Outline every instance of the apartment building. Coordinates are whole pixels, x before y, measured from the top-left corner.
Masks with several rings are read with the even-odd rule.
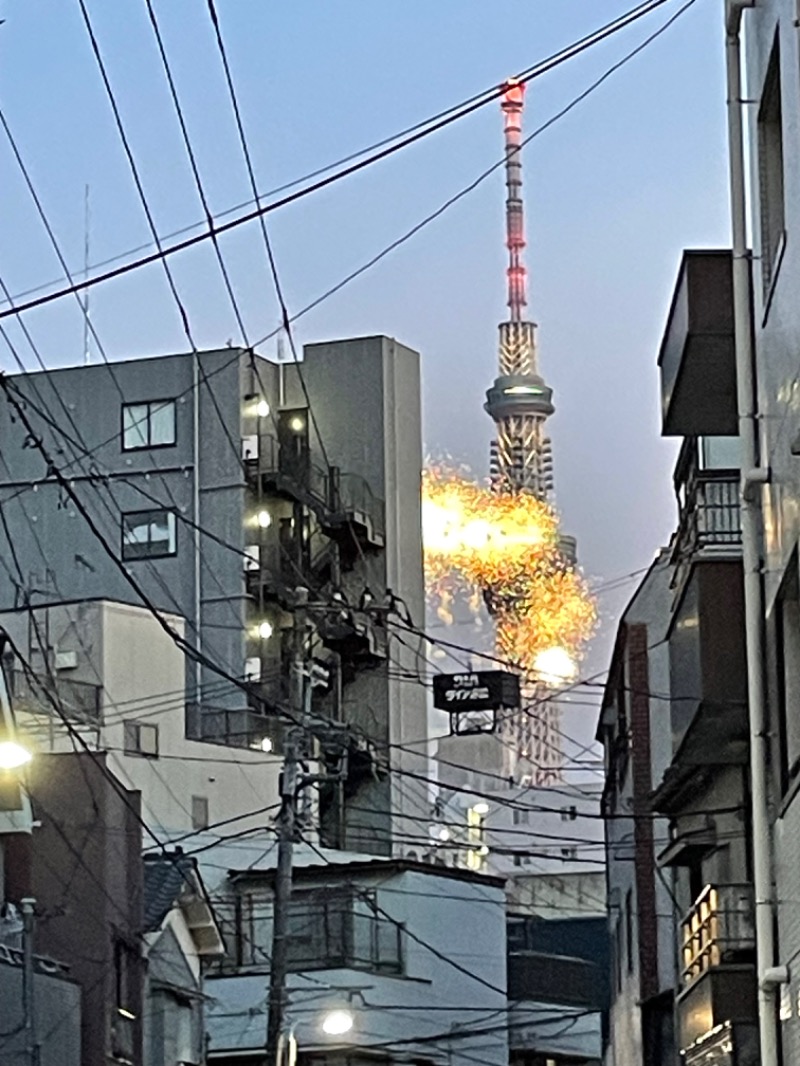
[[[101,600],[146,607],[185,620],[185,732],[188,737],[281,755],[297,644],[293,628],[299,589],[308,589],[306,672],[314,675],[311,716],[350,726],[347,778],[325,790],[319,807],[323,836],[333,845],[388,852],[397,822],[411,801],[388,766],[425,773],[426,713],[424,688],[402,682],[416,669],[419,648],[413,634],[391,641],[388,628],[397,604],[405,617],[422,622],[424,607],[420,515],[421,444],[418,354],[386,337],[306,346],[302,365],[273,363],[238,348],[20,375],[8,380],[25,413],[24,421],[6,404],[0,413],[0,501],[5,515],[2,550],[14,565],[0,574],[0,608],[61,605],[74,620],[78,604]],[[39,649],[55,670],[58,648]],[[69,479],[70,492],[53,476],[52,463]],[[27,646],[34,651],[44,636],[39,628]],[[424,783],[414,804],[426,804]]]
[[[800,147],[796,141],[800,112],[798,10],[792,0],[762,0],[744,19],[746,96],[752,101],[747,131],[751,174],[749,209],[753,244],[752,289],[760,455],[760,466],[769,470],[769,483],[760,490],[763,537],[762,548],[767,683],[771,745],[771,803],[774,814],[773,837],[778,952],[774,963],[788,966],[788,981],[776,990],[783,1055],[787,1066],[800,1062],[800,979],[795,961],[800,950],[800,893],[797,886],[800,863],[800,801],[797,797],[800,764],[800,692],[797,681],[800,650],[800,595],[798,591],[798,551],[800,483],[800,424],[797,413],[800,367],[800,314],[797,297],[800,274]]]
[[[670,682],[668,632],[671,609],[672,551],[661,551],[641,582],[620,619],[596,737],[604,747],[606,779],[602,802],[605,825],[608,929],[611,946],[610,1007],[607,1059],[610,1063],[647,1063],[651,1066],[675,1066],[677,1059],[673,1014],[676,979],[677,921],[674,905],[673,869],[657,869],[657,858],[667,845],[667,820],[653,816],[650,795],[671,761],[673,744],[669,692]]]
[[[505,913],[502,881],[463,871],[446,870],[410,860],[329,851],[300,845],[296,850],[294,890],[289,913],[289,1003],[286,1029],[292,1033],[300,1063],[339,1063],[372,1061],[467,1064],[476,1058],[485,1063],[505,1066],[508,1062]],[[206,877],[221,917],[227,952],[208,982],[208,1061],[225,1066],[248,1062],[263,1056],[266,1017],[265,984],[268,979],[276,850],[269,840],[254,839],[218,847]],[[346,1012],[351,1017],[351,1028],[328,1031],[326,1021],[332,1012]],[[465,949],[465,928],[470,929],[470,945]],[[536,1024],[536,1011],[527,1019]]]
[[[749,742],[739,484],[740,479],[731,252],[687,251],[683,255],[659,354],[662,401],[662,434],[681,440],[673,477],[679,520],[669,548],[659,556],[623,617],[611,666],[598,733],[606,749],[607,777],[605,800],[610,920],[614,945],[611,1061],[719,1063],[753,1066],[759,1063],[749,790]]]
[[[71,753],[85,743],[90,750],[102,753],[111,771],[126,787],[140,794],[143,819],[154,832],[181,836],[214,824],[221,835],[265,826],[275,808],[281,759],[273,752],[228,746],[185,737],[184,710],[186,701],[184,655],[147,608],[124,603],[86,601],[78,604],[43,607],[0,615],[0,624],[9,634],[29,669],[11,651],[4,664],[20,736],[37,757],[43,753]],[[163,617],[173,631],[182,636],[187,628],[183,619],[164,612]]]

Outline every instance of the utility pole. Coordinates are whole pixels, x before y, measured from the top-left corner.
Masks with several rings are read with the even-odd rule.
[[[303,790],[320,781],[343,780],[347,771],[347,747],[339,724],[312,723],[311,701],[314,688],[328,686],[331,675],[323,665],[312,661],[308,646],[310,611],[329,610],[329,604],[310,603],[308,588],[297,587],[294,597],[291,707],[293,721],[287,732],[284,747],[284,762],[280,785],[281,809],[278,822],[277,861],[273,900],[273,926],[268,997],[267,1066],[294,1066],[288,1060],[284,1062],[285,1047],[291,1052],[292,1040],[285,1040],[287,1028],[287,994],[286,989],[289,909],[291,900],[293,855],[296,838],[310,820],[310,803],[305,803],[302,817],[298,812],[298,801]],[[311,772],[310,760],[314,757],[312,739],[320,734],[333,738],[341,753],[338,770],[334,772]]]
[[[291,898],[293,853],[296,831],[300,747],[304,745],[305,737],[300,737],[298,732],[307,732],[307,716],[305,712],[305,676],[308,590],[300,587],[297,591],[293,622],[292,690],[292,711],[296,721],[303,723],[302,729],[295,725],[288,729],[284,751],[284,763],[281,778],[281,808],[278,825],[278,851],[273,902],[273,929],[271,950],[268,1007],[267,1048],[267,1066],[280,1066],[281,1039],[285,1021],[287,999],[286,986],[289,907]]]
[[[24,1025],[26,1037],[26,1059],[30,1066],[38,1066],[40,1060],[36,1012],[34,950],[35,900],[27,897],[20,901],[23,921],[23,981]]]

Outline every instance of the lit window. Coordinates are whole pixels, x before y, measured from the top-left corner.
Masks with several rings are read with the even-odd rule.
[[[122,560],[134,560],[174,555],[177,550],[176,523],[175,513],[167,510],[153,510],[126,514],[122,516]]]
[[[124,753],[152,757],[158,757],[158,726],[150,723],[140,723],[133,721],[125,721],[124,726]]]
[[[166,446],[176,444],[176,434],[175,403],[171,399],[137,404],[127,404],[122,406],[123,434],[123,450],[132,450]]]

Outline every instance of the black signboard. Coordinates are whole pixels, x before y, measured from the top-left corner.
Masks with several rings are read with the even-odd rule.
[[[443,675],[436,675],[433,680],[434,707],[453,713],[506,709],[520,706],[520,689],[519,676],[506,671],[496,670]]]

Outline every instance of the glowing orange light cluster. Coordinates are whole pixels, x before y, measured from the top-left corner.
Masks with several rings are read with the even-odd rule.
[[[498,654],[522,669],[553,684],[568,680],[595,625],[595,609],[582,576],[566,562],[559,546],[558,520],[551,507],[529,494],[505,495],[494,492],[447,466],[431,465],[423,474],[423,533],[428,594],[441,618],[449,621],[452,602],[460,595],[470,598],[475,611],[484,595],[496,620]]]

